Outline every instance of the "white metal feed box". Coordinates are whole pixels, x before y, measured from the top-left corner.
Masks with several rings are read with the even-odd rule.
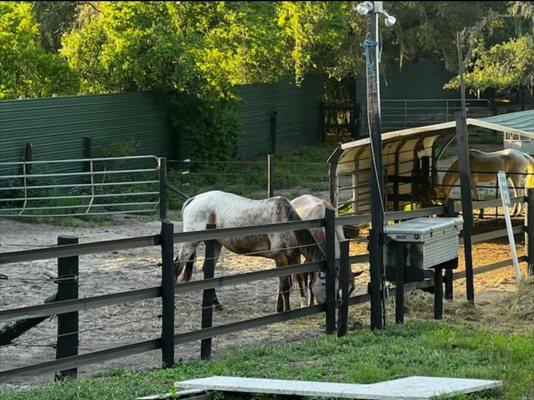
[[[432,267],[454,259],[458,258],[458,240],[464,221],[460,218],[429,218],[425,217],[405,221],[397,224],[387,225],[384,230],[387,237],[391,240],[405,243],[408,247],[408,254],[406,266],[421,269],[428,269]],[[396,260],[390,258],[395,256],[386,248],[386,259],[390,265],[394,265]]]

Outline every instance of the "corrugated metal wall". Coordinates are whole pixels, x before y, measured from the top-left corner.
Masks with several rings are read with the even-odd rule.
[[[45,160],[79,158],[83,158],[83,144],[85,136],[93,136],[93,155],[98,154],[99,149],[117,140],[133,143],[137,148],[137,154],[149,154],[172,157],[176,154],[175,136],[169,123],[167,109],[154,95],[135,92],[130,93],[47,98],[26,100],[0,101],[0,160],[5,162],[10,161],[21,161],[24,154],[25,143],[33,143],[33,160]]]
[[[460,98],[457,90],[444,90],[443,86],[455,75],[448,71],[440,60],[424,59],[416,63],[406,63],[401,70],[398,65],[385,65],[380,76],[381,81],[380,85],[382,106],[382,126],[384,131],[403,129],[404,104],[400,102],[392,102],[387,100],[405,100],[432,99],[432,102],[412,102],[407,106],[414,108],[407,113],[411,114],[410,121],[415,121],[420,118],[422,124],[445,122],[438,118],[435,122],[431,116],[445,111],[445,102],[440,100]],[[362,74],[357,81],[356,90],[356,98],[362,109],[361,132],[363,136],[367,136],[366,101],[366,87],[365,76]]]
[[[289,83],[281,83],[274,85],[246,85],[236,88],[241,99],[239,110],[243,128],[239,138],[238,149],[238,155],[242,157],[250,157],[269,153],[272,147],[270,130],[271,112],[276,112],[276,151],[282,151],[292,149],[296,146],[315,143],[318,137],[319,111],[319,102],[323,99],[324,79],[316,76],[308,76],[302,83],[301,88]]]
[[[168,111],[155,95],[135,92],[129,93],[0,101],[0,161],[22,161],[26,143],[32,143],[34,160],[74,159],[83,157],[84,136],[93,136],[93,155],[98,155],[99,149],[116,141],[127,141],[137,146],[137,154],[149,154],[173,158],[187,155],[186,147],[179,153],[176,136],[169,122]],[[318,120],[318,106],[323,94],[323,79],[318,77],[307,77],[300,88],[291,83],[247,85],[236,88],[241,101],[239,111],[243,129],[238,140],[238,156],[249,157],[270,153],[271,149],[270,126],[271,111],[277,112],[276,137],[276,150],[281,151],[292,148],[296,145],[310,144],[317,140]]]
[[[444,90],[443,85],[449,81],[454,75],[448,71],[440,60],[434,60],[427,59],[421,60],[417,63],[406,63],[401,70],[398,65],[386,65],[383,70],[380,76],[381,82],[381,100],[408,99],[437,99],[458,98],[458,91],[450,90]],[[362,74],[357,84],[357,99],[362,104],[366,104],[366,88],[365,77],[362,70]]]

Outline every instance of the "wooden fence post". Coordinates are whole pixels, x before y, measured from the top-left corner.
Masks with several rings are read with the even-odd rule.
[[[527,204],[527,213],[526,220],[527,218],[526,231],[527,255],[527,276],[534,276],[534,188],[529,188],[527,191],[527,196],[526,200]]]
[[[442,267],[438,266],[434,268],[434,319],[442,319],[443,311],[443,272]]]
[[[336,198],[336,194],[337,186],[336,177],[337,163],[342,152],[341,147],[341,142],[335,150],[328,160],[329,168],[329,196],[330,202],[337,210]]]
[[[319,142],[324,143],[325,141],[325,104],[323,101],[319,101],[318,122],[318,138]]]
[[[165,157],[161,157],[159,160],[159,200],[160,198],[159,207],[159,213],[161,221],[165,220],[167,216],[166,186],[167,176],[167,161]]]
[[[325,258],[326,270],[325,303],[325,311],[326,333],[331,335],[335,330],[336,314],[335,316],[336,304],[336,298],[335,281],[336,277],[335,256],[335,211],[328,208],[325,211],[325,235],[326,247]]]
[[[83,158],[88,159],[94,158],[93,157],[92,140],[92,136],[86,136],[85,138],[84,136],[83,149]],[[90,172],[91,170],[91,163],[92,162],[88,161],[84,163],[84,172]]]
[[[270,135],[271,153],[275,154],[276,152],[276,139],[277,119],[277,112],[273,110],[270,114]]]
[[[211,288],[203,290],[201,317],[201,328],[204,329],[212,326],[213,312],[213,307],[215,296],[215,289]],[[205,241],[205,257],[203,265],[203,269],[204,279],[209,279],[214,277],[214,272],[215,262],[214,258],[215,254],[215,240]],[[201,360],[208,360],[211,358],[212,344],[212,338],[208,338],[201,340]],[[206,229],[215,229],[217,225],[213,224],[207,224]]]
[[[421,184],[422,190],[423,199],[422,206],[424,207],[428,207],[430,202],[431,192],[431,178],[430,161],[430,157],[426,156],[421,157],[422,186]]]
[[[32,161],[33,147],[32,143],[26,143],[25,148],[25,152],[24,161],[26,162],[30,162]],[[23,171],[23,173],[28,174],[30,174],[32,169],[32,163],[25,165],[25,171]]]
[[[161,242],[162,264],[162,281],[161,285],[162,301],[162,332],[161,336],[162,350],[162,364],[163,368],[170,368],[174,363],[174,312],[175,308],[174,283],[174,225],[165,219],[161,226]]]
[[[267,184],[268,198],[270,198],[274,196],[274,183],[275,169],[274,171],[275,165],[274,154],[269,154],[267,157],[267,177],[268,179]]]
[[[445,286],[445,293],[444,295],[447,300],[453,300],[453,285],[454,287],[453,271],[450,267],[445,270],[445,276],[444,280]],[[451,198],[447,198],[445,205],[445,217],[456,217],[455,210],[455,201]],[[458,263],[458,259],[456,259],[456,263]]]
[[[468,144],[466,118],[464,114],[460,112],[456,114],[456,135],[457,149],[459,164],[459,170],[461,187],[462,211],[464,223],[463,227],[464,237],[464,253],[466,277],[466,293],[467,299],[470,303],[474,303],[474,282],[472,250],[472,239],[471,239],[473,224],[473,208],[471,190],[471,176],[468,149]]]
[[[405,299],[405,283],[406,261],[406,244],[398,242],[394,242],[395,246],[395,255],[394,259],[396,263],[395,286],[395,322],[398,324],[404,324],[405,305],[404,307]]]
[[[78,311],[58,315],[58,334],[56,352],[56,359],[78,355],[79,338],[78,333],[79,328]],[[57,300],[60,301],[74,299],[78,299],[78,286],[79,256],[66,257],[58,258],[58,283]],[[55,376],[55,380],[60,380],[67,377],[76,378],[77,374],[77,368],[73,368],[56,372]],[[71,236],[58,236],[58,245],[78,244],[78,238]]]
[[[338,325],[337,336],[340,337],[346,335],[347,331],[348,308],[349,292],[349,281],[351,278],[351,266],[349,258],[349,240],[340,242],[339,279],[339,285],[341,292],[341,298],[339,303],[338,316]]]

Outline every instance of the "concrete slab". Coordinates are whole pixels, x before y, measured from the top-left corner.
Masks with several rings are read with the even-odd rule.
[[[416,376],[371,384],[356,384],[321,382],[267,379],[218,376],[204,378],[194,379],[175,383],[176,389],[191,389],[253,393],[264,393],[282,395],[288,395],[376,400],[426,400],[433,399],[439,396],[443,398],[465,393],[470,393],[502,386],[502,382],[489,380],[450,378]]]

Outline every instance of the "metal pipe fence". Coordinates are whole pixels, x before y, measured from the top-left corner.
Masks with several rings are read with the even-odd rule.
[[[264,198],[290,191],[292,196],[313,192],[324,192],[329,189],[328,166],[325,162],[297,162],[275,160],[275,155],[270,155],[264,160],[257,161],[247,160],[221,161],[167,160],[153,156],[139,156],[25,161],[0,163],[0,217],[37,218],[109,216],[120,214],[154,214],[159,208],[161,219],[165,218],[167,205],[178,210],[187,198],[208,190],[223,190],[253,198]],[[165,196],[168,191],[175,196]]]
[[[269,155],[263,160],[256,161],[246,160],[220,161],[195,161],[190,159],[180,160],[168,160],[169,167],[168,178],[170,184],[177,190],[190,196],[210,190],[220,190],[227,191],[253,198],[260,198],[271,197],[282,191],[292,191],[292,194],[307,193],[311,191],[328,191],[328,164],[324,162],[299,162],[281,161],[274,155]],[[175,209],[181,204],[176,203]]]
[[[154,213],[160,205],[158,175],[160,171],[160,159],[154,156],[129,156],[125,157],[114,157],[8,162],[0,162],[0,217],[26,217],[33,218],[97,216],[120,214]]]

